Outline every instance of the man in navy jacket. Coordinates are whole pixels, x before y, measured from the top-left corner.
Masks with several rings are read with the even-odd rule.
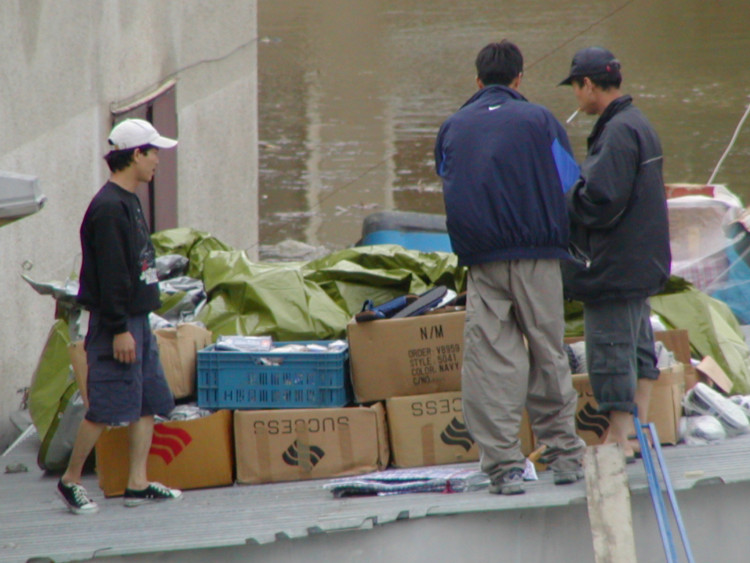
[[[506,40],[483,47],[476,59],[478,92],[441,126],[435,147],[436,169],[443,181],[448,233],[460,264],[468,266],[467,305],[462,375],[463,413],[468,427],[481,452],[481,467],[491,478],[490,493],[522,494],[525,459],[518,439],[523,408],[527,409],[534,434],[547,449],[541,460],[552,467],[556,484],[573,483],[582,477],[580,461],[585,446],[575,432],[576,393],[572,386],[569,365],[563,348],[564,318],[560,259],[568,259],[568,222],[564,194],[579,176],[565,130],[546,108],[528,102],[519,92],[524,60],[517,46]]]

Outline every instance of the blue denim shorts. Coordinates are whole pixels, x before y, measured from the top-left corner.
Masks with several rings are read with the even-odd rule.
[[[113,359],[113,334],[101,324],[99,313],[91,312],[88,331],[85,342],[88,367],[87,385],[89,405],[85,418],[92,422],[116,426],[126,425],[135,422],[144,416],[155,415],[167,416],[174,407],[174,399],[166,381],[159,357],[156,340],[151,331],[147,315],[129,317],[127,326],[136,343],[136,361],[130,365]]]

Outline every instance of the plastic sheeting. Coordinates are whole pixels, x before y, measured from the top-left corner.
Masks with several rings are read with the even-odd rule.
[[[750,324],[750,228],[750,219],[739,198],[723,186],[709,186],[712,195],[691,195],[669,199],[670,236],[673,261],[671,274],[683,277],[705,293],[728,304],[741,324]]]
[[[344,338],[347,324],[367,299],[380,303],[408,293],[422,293],[434,285],[444,285],[458,291],[465,281],[465,270],[458,267],[455,255],[444,253],[423,253],[392,245],[380,245],[342,250],[312,262],[293,264],[261,264],[252,262],[240,251],[211,251],[202,263],[202,277],[210,300],[198,318],[216,334],[271,335],[276,341]]]
[[[700,358],[711,355],[734,383],[732,394],[747,394],[750,390],[750,353],[738,321],[727,304],[691,287],[682,292],[651,297],[651,309],[673,329],[687,329],[693,354]]]
[[[58,319],[52,326],[32,379],[29,392],[29,410],[34,425],[42,438],[46,435],[59,406],[60,399],[72,380],[70,361],[68,350],[68,344],[70,343],[68,325],[64,319]]]
[[[465,268],[458,268],[456,256],[450,253],[413,251],[394,245],[367,246],[345,249],[312,261],[291,263],[258,263],[251,261],[243,251],[233,250],[207,233],[186,229],[173,229],[154,234],[152,239],[159,254],[182,254],[190,260],[188,275],[203,280],[209,301],[196,318],[216,335],[272,336],[276,341],[337,339],[345,336],[346,325],[367,299],[379,304],[408,293],[422,293],[434,285],[443,285],[460,292],[465,283]]]
[[[344,338],[346,325],[367,299],[379,304],[407,293],[421,293],[434,285],[444,285],[457,291],[465,289],[465,269],[458,267],[456,255],[446,253],[425,253],[407,250],[395,245],[379,245],[345,249],[310,262],[276,264],[251,262],[242,251],[227,250],[225,245],[203,233],[181,229],[154,234],[155,242],[162,252],[173,253],[185,252],[191,261],[190,271],[203,280],[209,299],[198,319],[217,335],[271,335],[276,341]],[[664,292],[651,300],[652,308],[670,328],[688,329],[693,352],[697,357],[712,356],[734,382],[734,393],[750,393],[750,354],[737,320],[726,304],[698,290],[681,278],[673,276]],[[566,302],[566,333],[569,337],[583,333],[582,305],[576,302]],[[701,267],[699,259],[692,265]]]
[[[205,258],[212,250],[232,250],[232,248],[208,233],[188,228],[175,228],[154,233],[151,238],[158,256],[172,254],[180,255],[188,258],[189,262],[186,276],[200,279],[202,265]]]

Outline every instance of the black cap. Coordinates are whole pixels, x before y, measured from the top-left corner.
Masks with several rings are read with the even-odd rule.
[[[610,51],[601,47],[588,47],[578,51],[573,58],[570,71],[569,76],[557,85],[571,85],[573,78],[603,74],[607,73],[619,76],[620,67],[620,63]]]

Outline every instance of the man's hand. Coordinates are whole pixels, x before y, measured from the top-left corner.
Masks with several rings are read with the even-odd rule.
[[[136,344],[134,339],[130,332],[124,332],[114,336],[113,341],[113,354],[115,360],[124,363],[134,363],[136,360]]]

